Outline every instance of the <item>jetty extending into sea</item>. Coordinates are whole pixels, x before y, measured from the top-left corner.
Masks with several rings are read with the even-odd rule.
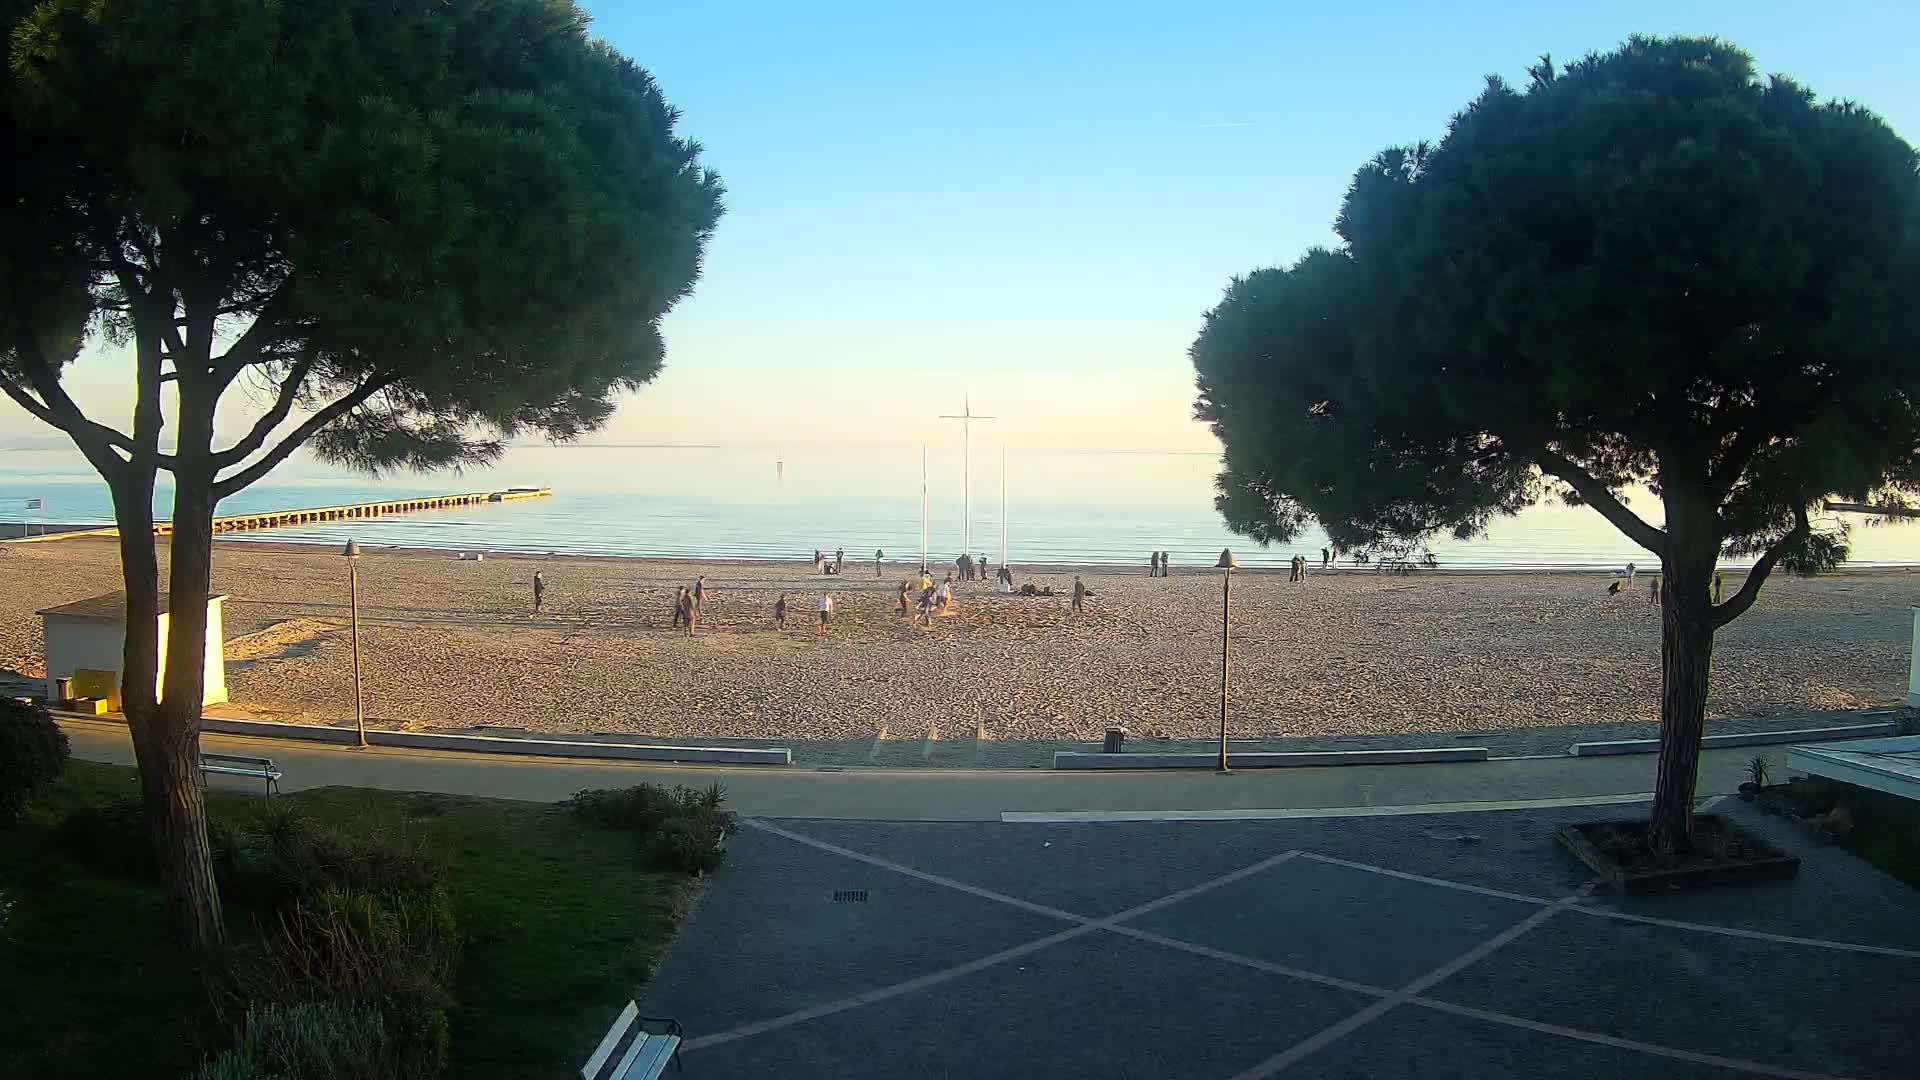
[[[266,529],[332,521],[369,518],[552,496],[552,488],[515,487],[500,491],[429,496],[311,508],[282,510],[216,517],[212,522],[215,534]],[[43,542],[82,537],[118,536],[117,528],[109,526],[97,528],[74,528],[3,541],[9,543]],[[154,526],[154,535],[165,536],[172,533],[172,523],[158,521]]]

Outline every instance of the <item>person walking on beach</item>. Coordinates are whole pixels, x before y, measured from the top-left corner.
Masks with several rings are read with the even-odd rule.
[[[962,580],[970,580],[973,572],[973,557],[967,553],[963,553],[956,561],[956,566],[959,571]]]
[[[998,579],[1003,588],[1003,592],[1010,593],[1013,591],[1013,575],[1010,567],[1003,564],[998,571]]]
[[[1080,576],[1075,575],[1072,594],[1072,611],[1077,614],[1084,613],[1084,601],[1086,594],[1086,589]]]
[[[833,608],[833,601],[830,594],[823,590],[817,605],[818,617],[818,623],[816,631],[816,637],[828,631],[830,618]]]
[[[1160,577],[1170,577],[1170,552],[1164,550],[1160,552]]]
[[[1300,565],[1302,560],[1300,556],[1296,555],[1290,559],[1290,573],[1289,582],[1298,582],[1302,580],[1301,568]]]
[[[1323,570],[1330,566],[1332,558],[1331,550],[1327,547],[1323,546],[1321,550],[1322,562],[1322,566]]]
[[[982,581],[986,581],[989,576],[989,564],[986,557],[983,553],[979,557],[976,563],[978,578]]]
[[[931,586],[921,591],[917,604],[917,611],[914,621],[914,625],[919,625],[923,622],[929,629],[933,624],[934,591]]]
[[[820,574],[823,570],[824,557],[822,552],[816,548],[813,554],[813,560],[816,574]]]
[[[532,587],[534,608],[537,613],[542,610],[545,587],[541,572],[535,571],[532,580]]]
[[[882,577],[882,562],[885,556],[883,549],[876,549],[874,557],[874,569],[876,578]]]
[[[1630,587],[1634,582],[1637,569],[1635,563],[1629,562],[1624,569],[1625,584]]]
[[[784,630],[787,616],[788,605],[787,594],[782,593],[777,600],[773,610],[777,630]]]
[[[903,616],[909,615],[909,594],[911,590],[910,582],[904,580],[899,584],[898,595],[898,613]]]
[[[844,548],[836,549],[835,566],[835,573],[839,575],[844,569],[845,554]]]
[[[684,585],[676,588],[673,610],[673,627],[678,628],[684,620],[688,602],[687,595],[688,591]]]
[[[699,575],[692,591],[693,606],[696,611],[704,611],[705,601],[707,593],[705,586],[706,575]]]
[[[1650,575],[1649,580],[1649,606],[1658,606],[1659,602],[1660,578]]]
[[[1156,578],[1160,576],[1159,551],[1154,551],[1150,553],[1150,561],[1149,574],[1150,578]]]
[[[683,587],[681,591],[680,606],[688,638],[692,638],[695,633],[699,611],[699,606],[692,591],[688,590]]]
[[[939,607],[942,614],[948,613],[951,609],[954,579],[950,573],[941,584],[938,594]]]

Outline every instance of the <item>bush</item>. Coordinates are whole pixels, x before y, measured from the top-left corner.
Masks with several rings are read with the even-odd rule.
[[[56,843],[72,857],[96,870],[154,880],[159,876],[152,843],[147,832],[142,801],[136,796],[112,802],[78,808],[67,815],[56,829]],[[216,876],[224,883],[232,876],[242,848],[242,840],[228,824],[211,817],[208,822],[209,843]]]
[[[626,788],[582,790],[560,805],[601,825],[641,833],[645,858],[652,866],[698,874],[716,869],[722,858],[716,844],[734,829],[730,816],[722,810],[726,792],[718,783],[700,791],[679,786],[670,791],[654,784],[642,784]]]
[[[280,913],[277,924],[268,930],[257,953],[238,959],[231,972],[240,997],[252,1004],[315,1001],[355,1003],[405,996],[437,1009],[451,1005],[451,987],[460,947],[450,900],[445,890],[374,893],[331,886],[312,896],[301,898]]]
[[[17,821],[29,802],[40,794],[60,774],[70,753],[69,741],[44,707],[8,699],[0,701],[0,827],[9,826]]]
[[[691,874],[710,872],[720,865],[723,855],[716,845],[719,835],[711,821],[695,817],[676,817],[663,822],[647,839],[645,853],[648,862],[656,867],[678,869]]]
[[[430,1080],[445,1073],[446,1013],[400,999],[363,1005],[312,1003],[255,1007],[248,1010],[241,1043],[196,1073],[194,1080]]]
[[[444,880],[445,864],[415,836],[376,826],[357,832],[314,823],[292,805],[271,805],[236,836],[226,886],[233,897],[277,908],[335,887],[376,893],[432,891]]]

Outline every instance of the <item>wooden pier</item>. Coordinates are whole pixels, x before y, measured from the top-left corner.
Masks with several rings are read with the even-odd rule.
[[[399,514],[479,505],[552,496],[552,488],[513,488],[502,491],[443,495],[216,517],[213,521],[213,532],[217,534],[389,516]],[[9,543],[41,542],[80,537],[117,536],[116,527],[77,530],[5,541]],[[163,522],[154,525],[155,536],[166,536],[172,533],[172,524]]]

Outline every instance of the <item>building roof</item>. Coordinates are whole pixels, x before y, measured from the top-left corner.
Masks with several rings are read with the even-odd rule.
[[[38,611],[40,616],[59,616],[126,621],[126,595],[124,591],[117,591]],[[169,593],[163,589],[160,594],[158,612],[165,615],[169,610]],[[227,599],[226,594],[211,594],[208,602]]]

